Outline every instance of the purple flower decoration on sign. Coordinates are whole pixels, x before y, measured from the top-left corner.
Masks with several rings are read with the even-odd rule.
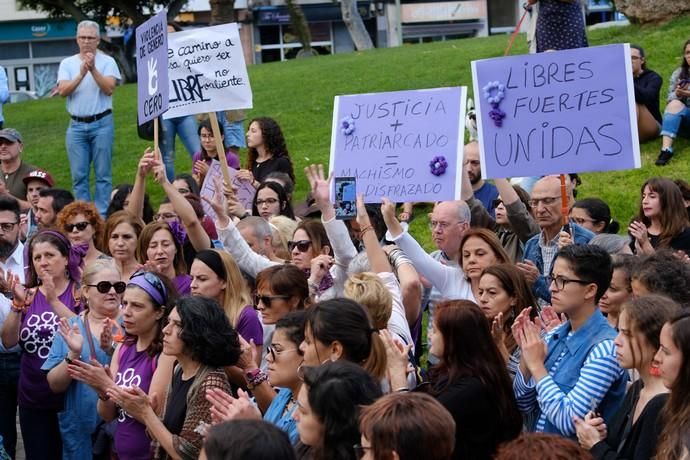
[[[444,156],[436,156],[429,162],[430,171],[433,175],[438,176],[443,175],[446,171],[448,164]]]
[[[342,133],[346,136],[348,136],[354,132],[355,130],[355,124],[354,120],[350,117],[349,116],[344,118],[341,121],[341,129]]]
[[[493,109],[488,114],[493,121],[496,127],[502,127],[502,120],[506,117],[506,113],[499,108],[500,103],[505,96],[505,85],[497,81],[489,82],[482,89],[484,97]]]

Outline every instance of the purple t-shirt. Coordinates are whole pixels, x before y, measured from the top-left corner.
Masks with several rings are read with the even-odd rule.
[[[180,274],[173,279],[173,283],[176,289],[179,296],[189,295],[191,292],[191,285],[192,277],[187,274]]]
[[[22,320],[19,337],[19,343],[23,351],[20,363],[20,373],[18,387],[18,403],[20,407],[60,411],[63,406],[63,394],[55,394],[50,390],[47,380],[47,372],[40,370],[49,354],[60,319],[55,313],[43,294],[39,289]],[[73,284],[71,281],[65,290],[58,298],[61,302],[71,310],[75,311],[76,302],[73,295]]]
[[[238,318],[236,330],[248,343],[252,338],[255,345],[263,345],[263,328],[258,316],[257,312],[252,305],[247,305],[241,312]]]
[[[238,156],[230,150],[226,150],[226,159],[229,167],[235,169],[240,169],[240,164]],[[193,165],[196,161],[200,161],[202,158],[202,152],[200,151],[194,154],[192,159]],[[206,162],[209,166],[213,160],[207,159]]]
[[[114,446],[120,460],[148,460],[152,459],[151,440],[146,433],[146,427],[120,408],[117,409],[117,426],[114,437]],[[138,352],[135,344],[123,344],[119,351],[118,371],[114,382],[121,387],[139,386],[144,392],[148,393],[154,372],[157,365],[157,356],[150,357],[146,350]]]

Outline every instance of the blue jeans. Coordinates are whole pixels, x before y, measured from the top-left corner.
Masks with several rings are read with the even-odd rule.
[[[89,180],[90,166],[93,161],[95,176],[95,204],[100,214],[105,217],[110,200],[110,196],[112,189],[112,149],[114,137],[114,129],[113,116],[110,114],[98,120],[90,123],[79,122],[71,120],[66,137],[66,147],[70,164],[71,173],[74,195],[77,200],[92,201]]]
[[[240,148],[246,147],[246,140],[243,120],[232,122],[228,121],[224,112],[220,111],[217,115],[219,123],[223,126],[224,134],[224,146],[227,150],[231,147]]]
[[[672,138],[676,138],[679,135],[683,137],[690,137],[690,109],[686,105],[680,112],[673,114],[666,111],[663,115],[661,132],[661,136],[667,136]]]
[[[192,115],[168,119],[164,119],[162,125],[163,133],[161,147],[161,151],[166,170],[166,175],[171,182],[175,175],[174,171],[175,153],[175,136],[178,135],[183,143],[191,158],[197,152],[201,150],[200,140],[198,133],[198,125],[195,117]]]

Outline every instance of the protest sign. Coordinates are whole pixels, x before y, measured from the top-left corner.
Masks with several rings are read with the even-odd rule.
[[[617,44],[552,52],[473,61],[472,67],[483,178],[498,178],[592,171],[620,170],[640,167],[640,155],[636,121],[636,114],[629,45]]]
[[[168,76],[167,11],[163,10],[136,28],[136,57],[138,80],[138,124],[142,124],[156,118],[168,109],[169,101],[168,91],[169,87]]]
[[[231,23],[209,27],[189,30],[170,34],[168,40],[170,108],[163,118],[171,118],[185,115],[233,109],[252,108],[252,94],[237,24]]]
[[[236,177],[237,170],[228,167],[228,172],[230,176],[232,186],[235,190],[235,196],[244,208],[251,211],[254,197],[256,191],[250,182]],[[216,192],[215,182],[214,178],[219,178],[223,182],[223,175],[221,169],[221,165],[216,159],[212,161],[201,188],[200,196],[205,197],[212,200]],[[206,201],[202,199],[202,204],[205,212],[209,217],[215,221],[217,216],[214,210]]]
[[[329,171],[336,177],[355,177],[357,192],[363,194],[365,202],[378,204],[383,196],[398,202],[432,201],[458,199],[460,195],[460,186],[466,93],[466,87],[453,87],[392,92],[335,96]]]

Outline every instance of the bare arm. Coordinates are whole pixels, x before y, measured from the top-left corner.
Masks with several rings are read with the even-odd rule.
[[[153,149],[147,147],[138,165],[133,188],[129,198],[129,202],[126,209],[127,211],[141,219],[143,219],[143,211],[145,199],[145,195],[146,177],[156,162]]]
[[[357,216],[356,218],[361,230],[361,237],[364,244],[368,260],[372,271],[376,273],[393,272],[387,255],[381,247],[371,223],[365,207],[362,194],[358,194],[357,199]]]
[[[116,86],[117,82],[116,78],[111,76],[105,76],[98,71],[95,65],[90,70],[95,82],[96,82],[102,92],[108,96],[112,95]]]
[[[502,178],[500,179],[495,179],[494,182],[498,190],[500,196],[505,205],[511,204],[520,200],[519,196],[513,187],[507,179]]]
[[[161,163],[153,167],[156,180],[163,188],[175,211],[178,215],[185,228],[189,240],[196,251],[200,251],[205,249],[209,249],[212,247],[210,238],[204,229],[192,206],[183,195],[179,193],[175,187],[171,184],[167,178],[164,166]]]
[[[58,92],[62,97],[66,97],[70,95],[74,92],[81,82],[85,76],[88,71],[85,63],[82,61],[80,72],[77,77],[72,80],[59,80],[57,86]]]
[[[397,274],[400,284],[402,301],[405,311],[405,315],[409,325],[414,325],[418,319],[421,309],[422,287],[418,274],[412,263],[400,263],[396,268]]]

